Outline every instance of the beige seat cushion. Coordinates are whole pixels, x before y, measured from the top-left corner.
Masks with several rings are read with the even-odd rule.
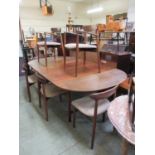
[[[89,97],[87,96],[88,97],[84,97],[73,101],[72,104],[72,105],[82,113],[86,115],[91,117],[94,116],[95,101]],[[100,100],[98,102],[98,106],[97,115],[104,113],[106,111],[110,104],[109,100],[105,99]]]
[[[37,82],[37,77],[33,74],[31,75],[29,75],[28,77],[28,81],[31,85],[32,84]]]
[[[51,45],[56,46],[61,44],[59,42],[47,41],[46,43],[47,45]],[[45,42],[43,41],[41,41],[36,44],[41,46],[45,45]]]
[[[57,96],[64,93],[65,91],[61,89],[50,83],[48,83],[44,85],[45,87],[45,96],[49,98],[52,97]],[[41,94],[43,94],[43,90],[41,86]]]
[[[96,49],[97,48],[96,45],[86,44],[79,44],[79,48],[82,49]],[[70,44],[65,44],[65,48],[70,49],[75,49],[76,47],[76,43],[68,43]]]

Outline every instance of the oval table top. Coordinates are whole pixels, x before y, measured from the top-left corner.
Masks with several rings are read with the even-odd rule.
[[[135,144],[135,134],[132,130],[132,129],[129,119],[129,112],[128,108],[129,110],[128,104],[129,106],[128,101],[128,95],[124,95],[120,96],[114,99],[111,103],[108,109],[108,116],[113,125],[120,134],[128,141],[132,144]]]
[[[57,86],[65,90],[76,92],[93,92],[103,90],[119,84],[123,82],[127,77],[126,73],[120,70],[113,67],[106,66],[102,66],[101,73],[97,73],[97,64],[93,62],[86,62],[86,63],[85,67],[79,60],[78,74],[78,78],[74,76],[75,70],[75,58],[67,58],[67,65],[65,70],[64,68],[63,61],[63,57],[58,57],[55,62],[52,58],[48,58],[48,61],[47,68],[44,64],[45,59],[40,59],[40,62],[36,61],[38,60],[33,60],[28,63],[33,69],[45,78]]]

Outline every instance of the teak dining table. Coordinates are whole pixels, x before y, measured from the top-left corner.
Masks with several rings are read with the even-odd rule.
[[[39,63],[37,59],[32,60],[28,63],[30,67],[46,79],[58,87],[65,90],[69,92],[69,103],[68,110],[71,111],[71,92],[87,92],[92,93],[90,92],[95,92],[107,89],[116,85],[118,85],[124,81],[127,77],[126,73],[118,69],[117,70],[114,66],[108,67],[110,66],[102,66],[101,71],[99,74],[96,65],[96,63],[88,61],[85,65],[83,65],[83,61],[79,59],[79,71],[78,77],[74,77],[74,66],[75,58],[73,57],[67,57],[67,63],[65,69],[64,66],[63,57],[57,57],[56,60],[49,58],[48,57],[48,62],[46,67],[45,65],[45,61],[44,59],[40,59]],[[69,121],[71,121],[71,115],[69,112]]]

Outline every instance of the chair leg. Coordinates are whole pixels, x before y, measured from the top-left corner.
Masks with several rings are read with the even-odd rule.
[[[123,137],[123,139],[121,147],[121,155],[127,155],[128,153],[128,148],[129,144]]]
[[[60,93],[59,98],[60,102],[62,102],[62,95]]]
[[[115,127],[113,125],[113,133],[118,134],[118,133]]]
[[[39,48],[37,44],[37,51],[38,61],[39,63],[40,56],[39,52]]]
[[[66,67],[66,51],[65,47],[66,41],[66,34],[64,32],[64,41],[63,43],[63,38],[61,34],[60,38],[61,42],[61,47],[64,60],[64,71]]]
[[[77,108],[73,107],[73,128],[77,127],[76,126],[76,109]]]
[[[102,118],[103,123],[104,122],[106,118],[106,113],[103,113]]]
[[[47,99],[44,95],[44,102],[45,114],[45,118],[47,122],[48,120],[48,106]]]
[[[45,64],[47,67],[47,48],[45,48]]]
[[[76,58],[75,71],[75,77],[77,77],[78,67],[78,57],[79,49],[77,47],[76,52]]]
[[[96,128],[96,120],[97,116],[94,116],[93,121],[93,127],[92,134],[91,145],[91,149],[93,149],[94,145],[95,136]]]
[[[30,103],[31,101],[31,95],[30,90],[30,86],[31,85],[27,84],[27,90],[29,101]]]
[[[41,87],[39,81],[38,84],[38,91],[39,103],[39,108],[41,108],[41,92],[40,91]]]
[[[92,135],[91,144],[91,148],[92,150],[94,146],[95,134],[96,130],[96,126],[97,112],[98,102],[96,99],[95,104],[94,112],[93,123]]]
[[[56,60],[56,54],[55,51],[56,53],[55,49],[56,48],[53,49],[54,55],[54,60]]]
[[[100,55],[98,48],[97,51],[97,55],[98,67],[98,72],[100,73],[101,72],[101,68]]]
[[[66,69],[66,54],[64,50],[64,69]]]
[[[84,52],[83,62],[84,66],[86,62],[86,52]]]
[[[45,118],[47,122],[48,120],[48,105],[47,101],[48,97],[47,99],[45,92],[45,88],[44,85],[42,85],[43,89],[43,94],[44,102],[45,114]]]
[[[68,95],[69,95],[68,108],[68,121],[71,122],[71,111],[72,113],[71,108],[71,92],[69,92]]]

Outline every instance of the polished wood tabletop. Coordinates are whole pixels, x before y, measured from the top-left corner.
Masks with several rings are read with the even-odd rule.
[[[110,64],[104,64],[101,68],[101,73],[98,73],[97,66],[96,68],[96,63],[88,61],[84,66],[82,60],[79,60],[79,62],[78,77],[75,77],[74,74],[75,66],[75,62],[74,57],[68,57],[67,64],[65,70],[64,67],[63,58],[61,57],[56,58],[56,60],[55,60],[50,57],[49,56],[47,67],[45,65],[45,60],[41,58],[39,63],[37,60],[33,60],[29,62],[29,66],[31,67],[37,72],[51,82],[57,86],[65,90],[76,92],[93,92],[103,90],[111,87],[115,85],[118,85],[124,81],[127,77],[126,73],[118,69],[116,69],[116,65],[112,63]]]

